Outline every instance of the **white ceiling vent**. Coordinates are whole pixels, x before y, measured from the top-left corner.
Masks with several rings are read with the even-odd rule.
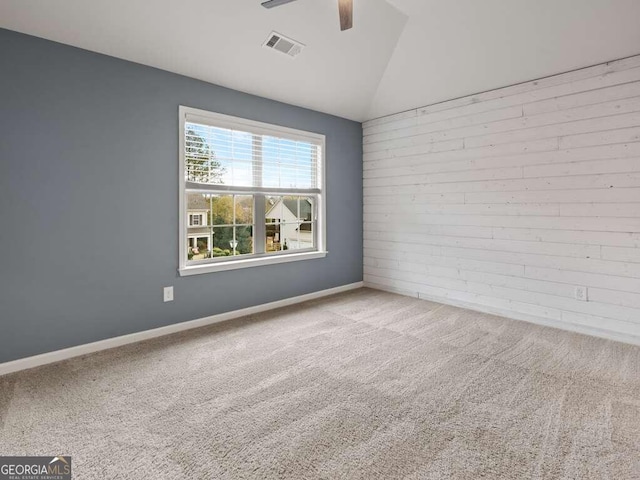
[[[296,57],[301,52],[304,47],[303,44],[292,39],[275,32],[272,32],[268,37],[263,46],[280,52],[288,55],[292,57]]]

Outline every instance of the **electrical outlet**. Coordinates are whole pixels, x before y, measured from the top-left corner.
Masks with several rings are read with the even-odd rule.
[[[164,295],[164,302],[170,302],[174,300],[174,295],[173,286],[168,286],[170,287],[164,287],[163,291]]]
[[[588,291],[587,287],[579,286],[578,285],[575,289],[575,298],[580,301],[588,301]]]

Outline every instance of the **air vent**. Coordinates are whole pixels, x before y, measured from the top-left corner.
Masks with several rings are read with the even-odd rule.
[[[296,57],[300,53],[304,47],[304,45],[292,39],[286,37],[276,32],[272,32],[267,39],[263,45],[265,47],[276,50],[280,52],[288,55],[292,57]]]

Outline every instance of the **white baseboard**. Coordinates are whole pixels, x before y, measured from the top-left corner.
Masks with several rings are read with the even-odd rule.
[[[283,307],[363,287],[363,281],[320,291],[233,311],[158,328],[112,338],[16,360],[0,364],[0,376],[19,371],[57,362],[79,356],[167,335],[230,320]]]
[[[572,323],[516,312],[510,310],[469,302],[448,298],[407,291],[370,283],[364,282],[365,287],[411,297],[480,312],[535,324],[583,334],[587,335],[634,345],[640,345],[640,337],[628,335],[610,330],[600,329],[588,326]]]

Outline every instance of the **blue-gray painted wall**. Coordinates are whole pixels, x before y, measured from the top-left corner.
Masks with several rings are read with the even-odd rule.
[[[257,97],[171,73],[6,30],[0,29],[0,363],[6,361],[172,324],[356,282],[362,281],[362,127],[359,123]],[[188,106],[325,134],[327,170],[327,258],[179,278],[178,274],[178,105]],[[175,286],[175,302],[163,304],[162,287]]]

